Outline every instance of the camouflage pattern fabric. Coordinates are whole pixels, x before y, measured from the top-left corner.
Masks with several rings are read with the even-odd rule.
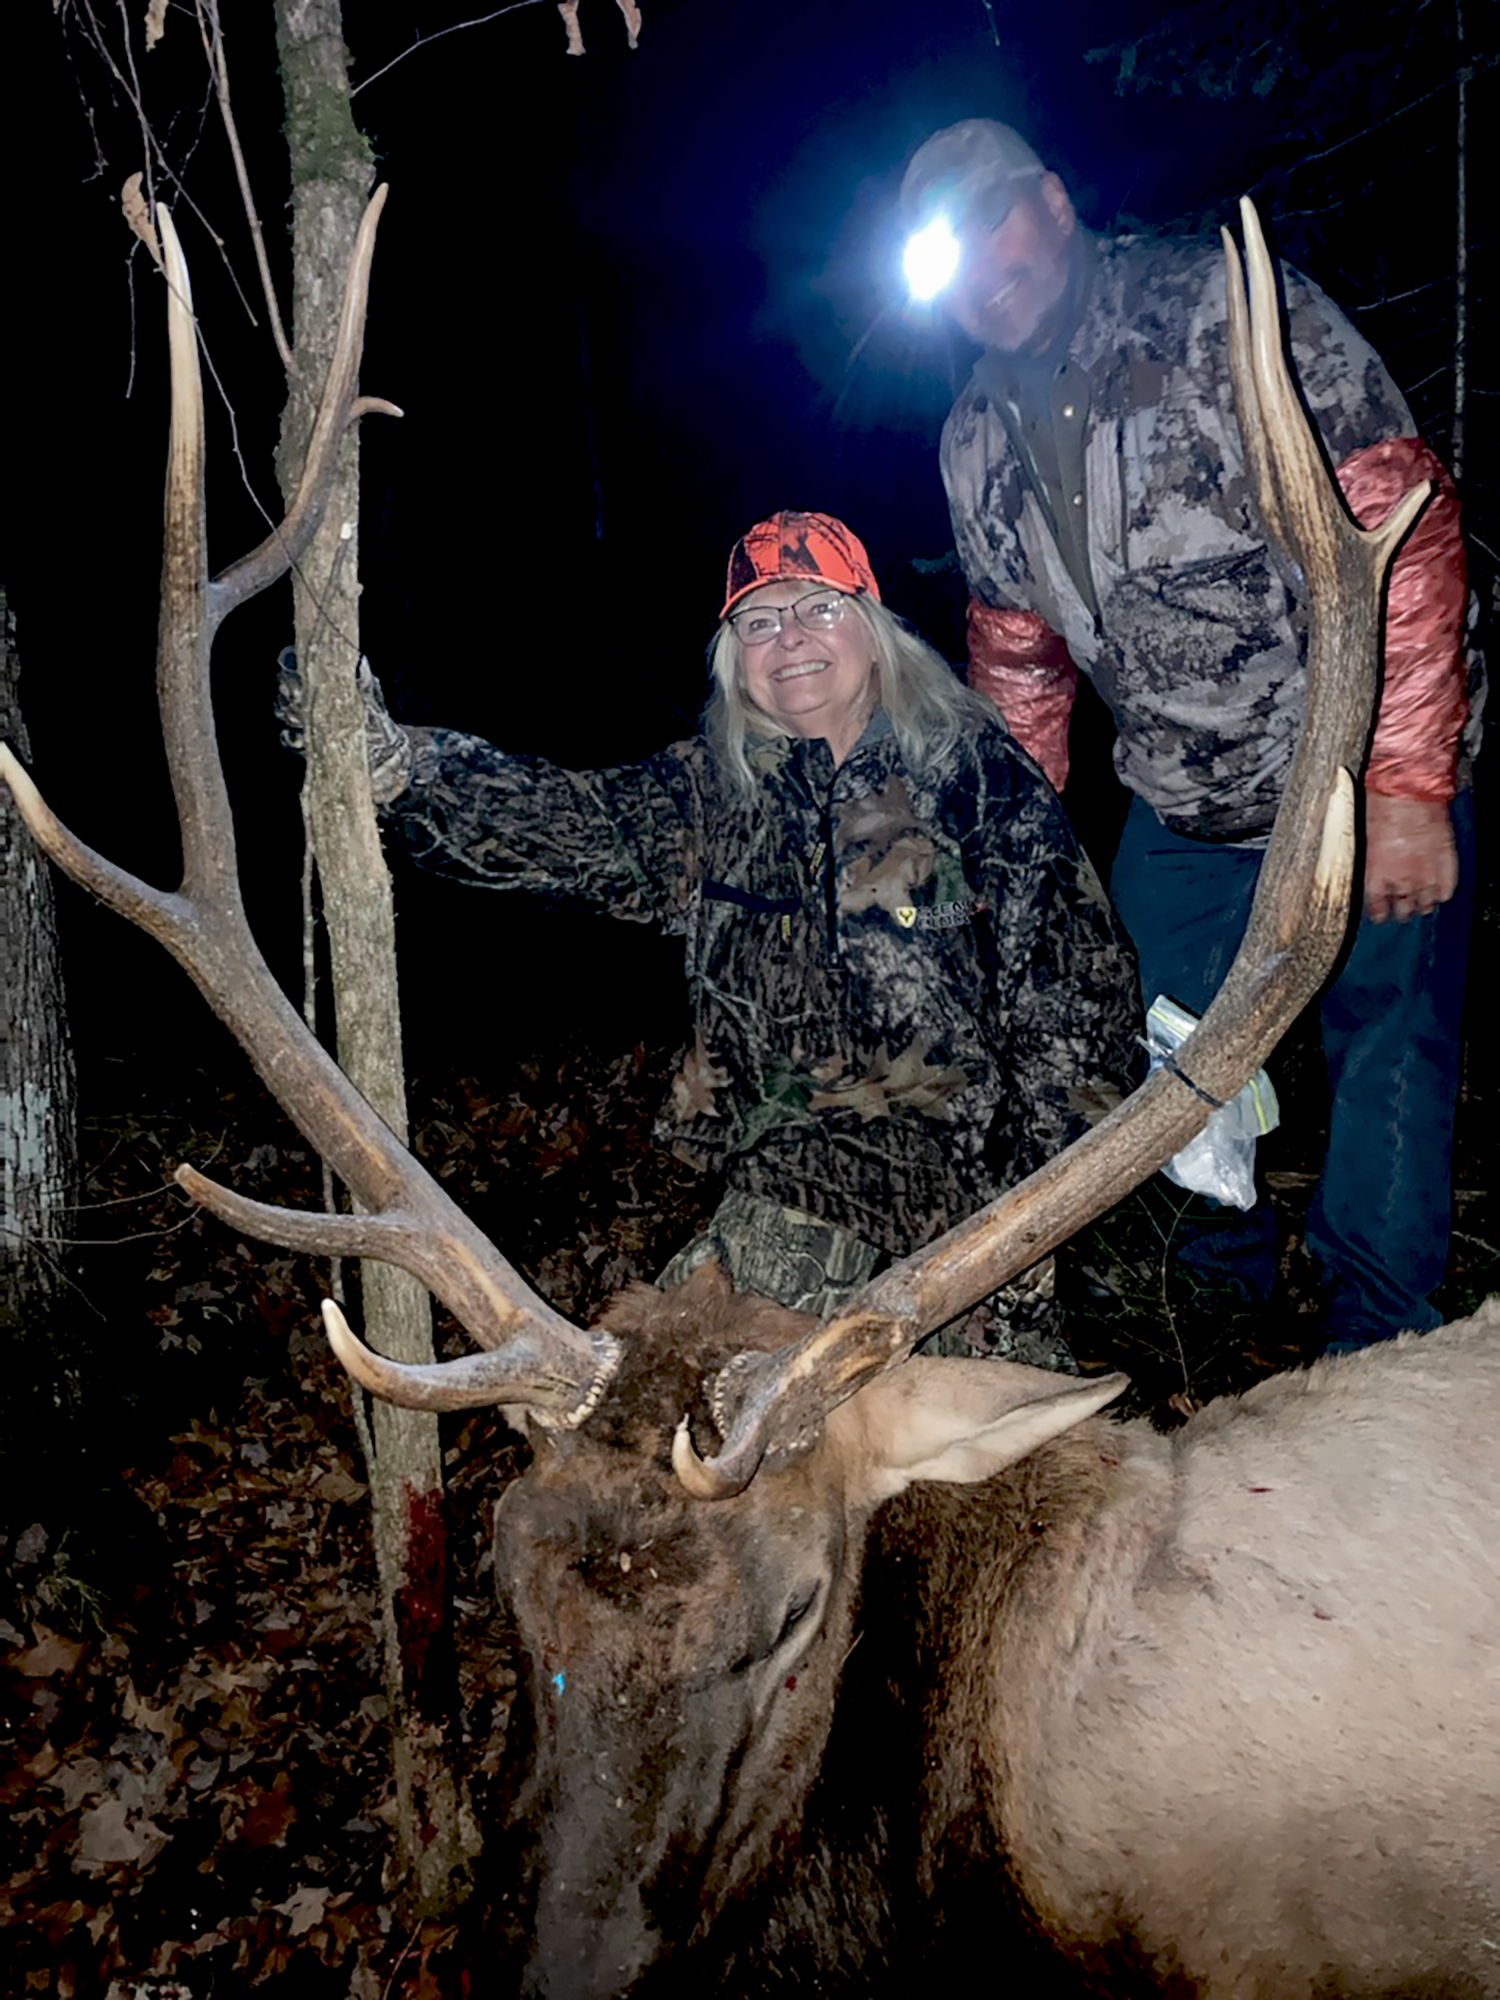
[[[388,714],[382,688],[363,655],[356,666],[356,684],[362,704],[371,795],[376,806],[387,803],[405,789],[410,777],[412,748],[405,729]],[[278,680],[274,704],[283,747],[305,756],[308,698],[294,647],[285,647],[278,655]]]
[[[882,713],[837,770],[823,740],[778,739],[757,746],[758,791],[747,801],[722,782],[702,739],[676,744],[642,764],[579,774],[453,732],[411,730],[413,781],[383,815],[389,840],[423,865],[472,884],[538,891],[682,937],[696,1028],[657,1128],[662,1141],[739,1192],[817,1216],[896,1256],[923,1244],[1047,1159],[1117,1101],[1136,1071],[1139,1010],[1131,951],[1053,793],[997,720],[985,720],[936,767],[909,771]]]
[[[751,1292],[824,1319],[834,1314],[887,1260],[880,1250],[847,1230],[792,1208],[730,1189],[704,1231],[676,1253],[655,1282],[664,1290],[680,1284],[704,1262],[716,1257],[737,1290]],[[1051,1256],[930,1336],[919,1349],[925,1354],[967,1358],[1006,1359],[1063,1372],[1076,1372],[1076,1364],[1060,1332],[1055,1296],[1055,1263]]]
[[[664,1290],[674,1288],[710,1258],[716,1258],[736,1289],[772,1299],[789,1308],[826,1318],[869,1279],[883,1259],[880,1250],[839,1226],[763,1198],[729,1190],[705,1230],[676,1253],[655,1282]]]
[[[1223,256],[1217,246],[1187,241],[1127,238],[1096,243],[1092,286],[1076,332],[1044,425],[1081,420],[1087,543],[1085,576],[1098,602],[1094,616],[1046,522],[1047,507],[1027,477],[1004,411],[1038,399],[1034,365],[1025,396],[1015,363],[996,353],[984,354],[946,423],[940,453],[958,553],[973,595],[992,608],[1032,611],[1064,639],[1075,662],[1095,680],[1117,724],[1115,760],[1121,778],[1177,833],[1215,840],[1251,841],[1269,833],[1301,718],[1305,621],[1300,579],[1270,547],[1254,504],[1233,405],[1229,370]],[[1289,336],[1303,392],[1335,466],[1361,446],[1413,432],[1411,416],[1375,352],[1317,287],[1290,269],[1284,271]]]
[[[917,1351],[929,1355],[1005,1360],[1065,1373],[1080,1372],[1062,1331],[1062,1313],[1055,1296],[1056,1260],[1049,1256],[938,1330]]]

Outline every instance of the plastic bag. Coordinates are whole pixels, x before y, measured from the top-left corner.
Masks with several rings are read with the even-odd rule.
[[[1175,1184],[1245,1210],[1253,1208],[1256,1201],[1254,1163],[1256,1138],[1275,1129],[1279,1122],[1279,1106],[1274,1088],[1262,1068],[1230,1103],[1213,1112],[1203,1131],[1174,1156],[1162,1171]],[[1196,1017],[1164,996],[1158,996],[1147,1013],[1147,1042],[1152,1070],[1175,1052],[1197,1024]]]

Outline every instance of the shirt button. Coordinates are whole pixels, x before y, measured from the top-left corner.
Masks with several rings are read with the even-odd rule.
[[[1065,420],[1072,420],[1075,415],[1075,408],[1071,403],[1063,406],[1061,414]]]
[[[1072,505],[1076,508],[1082,507],[1084,499],[1084,495],[1080,492],[1072,496]]]

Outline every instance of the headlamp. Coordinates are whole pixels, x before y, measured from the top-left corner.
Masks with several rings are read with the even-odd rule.
[[[957,272],[961,257],[959,239],[947,215],[940,213],[909,236],[903,250],[902,267],[909,291],[914,300],[926,303],[937,297],[951,282]]]

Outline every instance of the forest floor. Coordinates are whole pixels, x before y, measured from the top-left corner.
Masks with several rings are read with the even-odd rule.
[[[11,1405],[5,1461],[12,1480],[0,1549],[0,1662],[7,1714],[0,1764],[3,1993],[75,2000],[219,2000],[287,1979],[289,1993],[366,2000],[460,1994],[456,1928],[404,1925],[384,1878],[392,1812],[362,1468],[345,1382],[317,1329],[322,1275],[309,1261],[247,1243],[184,1202],[169,1178],[181,1158],[259,1199],[321,1206],[315,1162],[254,1081],[227,1086],[200,1070],[173,1086],[169,1114],[148,1070],[121,1060],[94,1077],[86,1103],[86,1183],[77,1268],[79,1320],[62,1390]],[[537,1287],[572,1317],[586,1321],[625,1278],[653,1274],[700,1222],[710,1191],[648,1144],[669,1050],[641,1045],[601,1057],[577,1038],[485,1076],[416,1078],[415,1146]],[[1134,1377],[1128,1406],[1170,1425],[1205,1398],[1306,1358],[1316,1305],[1299,1241],[1319,1148],[1314,1058],[1294,1046],[1279,1081],[1288,1121],[1262,1158],[1284,1239],[1281,1310],[1255,1318],[1191,1291],[1171,1251],[1181,1198],[1161,1180],[1092,1230],[1071,1258],[1071,1338],[1083,1366],[1121,1366]],[[487,1538],[491,1505],[525,1449],[491,1412],[456,1420],[444,1450],[452,1496],[463,1756],[481,1819],[501,1768],[512,1675],[507,1634],[493,1599]],[[1459,1134],[1455,1247],[1442,1305],[1456,1317],[1500,1285],[1500,1214],[1487,1171],[1487,1121],[1500,1099],[1488,1069],[1466,1089]]]

